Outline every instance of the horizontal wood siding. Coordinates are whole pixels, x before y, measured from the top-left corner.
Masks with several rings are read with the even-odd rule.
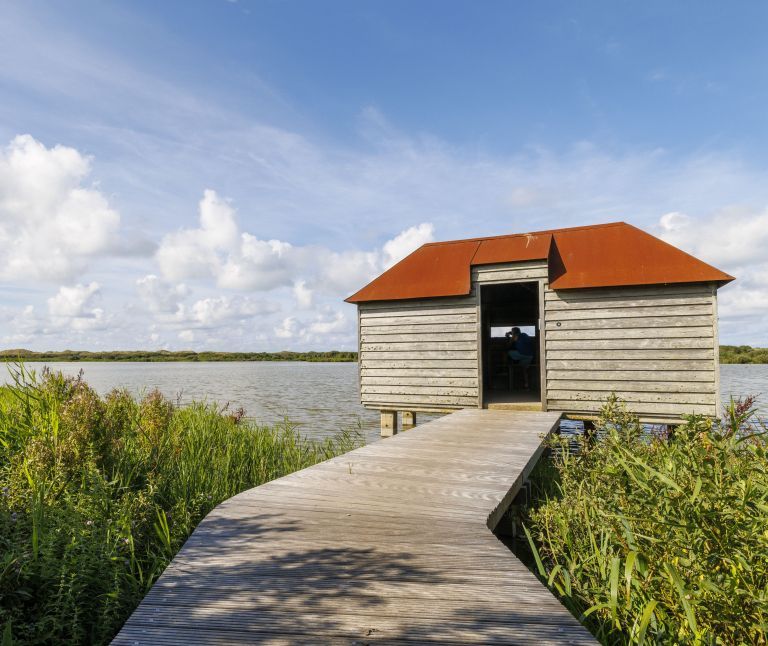
[[[544,280],[548,280],[548,269],[546,261],[536,261],[532,262],[527,262],[504,264],[476,266],[472,268],[472,279],[473,285],[478,283],[485,284],[521,282]]]
[[[362,404],[368,408],[400,410],[437,411],[479,406],[479,395],[476,298],[473,294],[465,298],[435,299],[364,304],[359,305],[360,343],[360,392]]]
[[[628,407],[645,419],[672,419],[688,413],[716,414],[719,395],[717,391],[717,349],[715,329],[716,305],[711,284],[635,288],[545,291],[545,306],[547,409],[583,414],[597,413],[604,399],[614,392],[627,402]]]

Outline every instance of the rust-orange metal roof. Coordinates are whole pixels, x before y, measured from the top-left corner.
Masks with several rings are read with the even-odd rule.
[[[476,265],[542,260],[548,260],[550,286],[554,289],[567,289],[703,282],[727,283],[735,278],[625,222],[606,224],[513,235],[425,244],[346,300],[350,303],[468,295],[471,290],[471,266]]]

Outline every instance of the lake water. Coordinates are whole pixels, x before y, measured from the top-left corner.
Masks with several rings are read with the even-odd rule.
[[[185,403],[194,400],[203,400],[246,410],[247,415],[259,422],[270,423],[287,418],[300,425],[302,432],[313,437],[329,436],[341,429],[362,428],[368,440],[378,439],[379,413],[364,409],[359,403],[357,387],[357,363],[252,362],[82,363],[63,362],[46,364],[52,369],[74,376],[83,369],[85,380],[102,394],[116,387],[125,387],[137,394],[156,388],[172,399]],[[751,394],[765,395],[759,401],[762,416],[768,416],[768,365],[722,365],[721,370],[721,392],[723,399]],[[31,368],[39,370],[44,364],[27,364]],[[419,421],[427,421],[431,416],[419,415]],[[0,382],[7,379],[7,373],[0,377]]]

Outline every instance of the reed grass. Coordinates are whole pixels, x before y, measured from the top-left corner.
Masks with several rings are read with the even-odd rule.
[[[765,426],[755,419],[751,400],[730,403],[722,423],[694,415],[668,434],[648,434],[621,401],[612,396],[603,409],[595,435],[580,438],[576,451],[568,450],[568,439],[555,438],[549,459],[542,464],[534,483],[538,497],[525,513],[526,532],[538,575],[604,644],[766,644],[768,632],[768,445]]]
[[[44,371],[39,377],[20,364],[10,366],[15,383],[0,389],[0,627],[3,643],[108,643],[201,519],[222,501],[246,489],[337,455],[363,443],[358,433],[346,432],[324,441],[307,440],[288,422],[269,427],[249,423],[241,413],[199,403],[179,408],[155,390],[138,400],[122,389],[101,397],[82,380]]]

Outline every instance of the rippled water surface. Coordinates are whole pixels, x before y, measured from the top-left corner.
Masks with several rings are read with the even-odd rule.
[[[102,363],[48,363],[50,368],[75,376],[82,369],[85,378],[98,392],[105,393],[115,387],[126,387],[137,394],[155,388],[172,398],[185,402],[203,400],[244,408],[249,416],[261,422],[270,423],[287,417],[300,425],[305,434],[316,437],[331,435],[340,429],[361,427],[370,441],[378,437],[378,413],[364,409],[359,403],[357,383],[357,363],[247,362]],[[768,416],[768,365],[724,365],[721,369],[721,394],[726,401],[731,395],[764,394],[760,401],[762,415]],[[43,364],[29,364],[39,370]],[[422,414],[420,422],[430,418]]]

